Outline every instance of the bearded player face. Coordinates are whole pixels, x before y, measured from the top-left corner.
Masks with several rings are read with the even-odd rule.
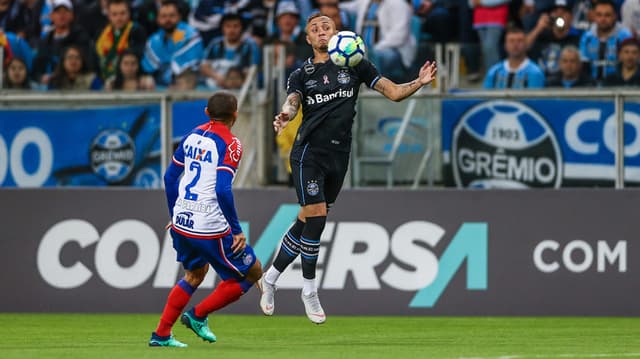
[[[307,24],[306,30],[307,34],[306,40],[312,47],[315,51],[327,53],[328,49],[328,44],[329,40],[336,32],[335,22],[327,16],[318,16],[311,19]]]

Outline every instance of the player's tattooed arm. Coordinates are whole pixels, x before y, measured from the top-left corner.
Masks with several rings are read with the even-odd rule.
[[[282,112],[286,113],[288,116],[289,120],[293,119],[296,115],[299,109],[300,105],[300,94],[296,92],[289,94],[282,108]]]
[[[435,62],[433,63],[427,61],[421,68],[418,78],[410,82],[402,84],[396,84],[390,80],[383,77],[374,85],[374,89],[393,101],[400,101],[410,96],[423,86],[429,84],[434,80],[437,69]]]
[[[300,106],[300,102],[301,98],[299,93],[294,92],[294,93],[289,94],[285,102],[282,107],[282,112],[281,112],[275,116],[275,120],[273,122],[274,131],[279,135],[282,130],[288,123],[291,120],[295,117],[298,111]]]
[[[386,97],[394,101],[400,101],[408,97],[420,89],[423,85],[417,80],[402,84],[396,84],[392,81],[384,77],[383,77],[375,84],[374,89],[382,94]]]

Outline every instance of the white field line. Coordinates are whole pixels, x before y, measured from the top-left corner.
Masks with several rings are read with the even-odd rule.
[[[542,355],[507,355],[491,357],[461,357],[458,359],[529,359],[527,358],[536,359],[559,358],[619,358],[623,357],[630,358],[640,358],[640,353],[600,353],[596,354],[558,354],[550,355],[552,354]]]

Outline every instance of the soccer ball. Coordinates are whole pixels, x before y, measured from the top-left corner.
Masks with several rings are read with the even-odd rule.
[[[328,47],[328,51],[331,61],[336,65],[342,67],[347,66],[352,67],[357,65],[362,60],[365,55],[365,47],[362,38],[353,32],[349,31],[340,31],[329,40]]]

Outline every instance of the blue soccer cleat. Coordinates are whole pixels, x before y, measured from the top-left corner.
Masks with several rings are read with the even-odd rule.
[[[217,338],[208,326],[208,318],[200,319],[195,316],[194,308],[193,308],[187,312],[183,313],[181,317],[181,323],[194,332],[198,336],[203,340],[211,343],[216,342]]]
[[[188,345],[179,341],[174,338],[173,333],[165,337],[159,336],[153,331],[148,344],[151,347],[172,347],[183,348],[188,347]]]

